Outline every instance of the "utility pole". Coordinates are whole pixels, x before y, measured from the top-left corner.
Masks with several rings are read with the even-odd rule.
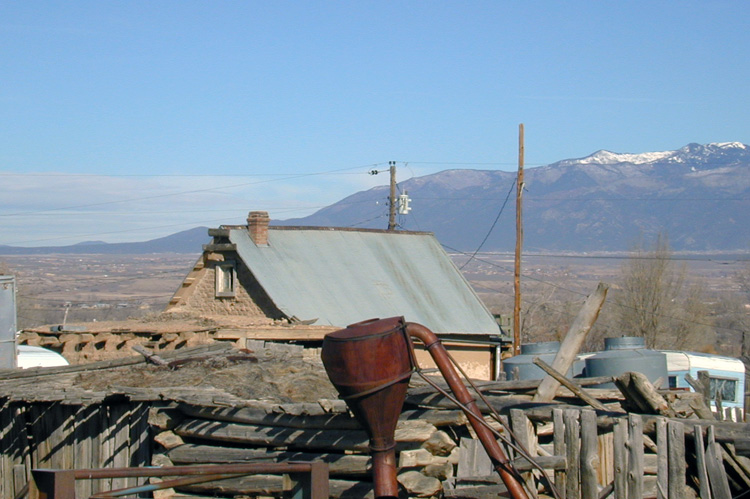
[[[390,171],[390,185],[389,208],[389,221],[387,230],[394,231],[396,227],[396,211],[397,207],[396,192],[396,161],[389,161]]]
[[[517,181],[516,185],[517,189],[516,210],[516,235],[515,258],[514,285],[514,315],[513,338],[513,355],[520,355],[521,333],[520,321],[521,299],[521,285],[520,281],[521,271],[521,258],[523,239],[522,208],[522,197],[524,185],[523,175],[524,159],[524,125],[520,123],[519,130],[518,171]]]

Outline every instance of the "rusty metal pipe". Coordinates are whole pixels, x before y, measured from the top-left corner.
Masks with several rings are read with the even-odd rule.
[[[409,379],[413,370],[409,341],[404,331],[404,318],[397,317],[386,319],[375,319],[351,325],[344,329],[325,335],[321,357],[330,380],[369,435],[374,477],[375,498],[398,498],[397,469],[394,434],[406,395]]]
[[[457,399],[463,406],[469,421],[489,456],[496,470],[514,499],[529,499],[515,471],[510,464],[507,457],[489,429],[478,420],[483,418],[480,409],[466,387],[461,380],[451,362],[447,352],[437,336],[425,326],[415,323],[407,323],[405,331],[409,336],[419,339],[425,346]]]

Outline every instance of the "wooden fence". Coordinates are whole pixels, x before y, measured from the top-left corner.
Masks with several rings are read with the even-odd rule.
[[[330,464],[331,498],[365,498],[373,496],[366,435],[340,400],[283,404],[245,400],[217,389],[194,387],[113,388],[101,393],[74,388],[64,377],[83,370],[130,365],[133,361],[125,359],[96,365],[51,368],[43,373],[10,373],[0,383],[0,498],[21,498],[32,468],[96,468],[136,466],[322,460]],[[597,411],[570,405],[530,403],[529,398],[492,392],[534,388],[527,382],[496,382],[487,399],[500,412],[534,463],[515,451],[509,452],[533,495],[543,495],[551,481],[564,498],[690,498],[686,486],[703,498],[726,499],[750,489],[750,462],[745,458],[750,440],[750,424],[702,419],[683,419],[618,412]],[[496,496],[504,487],[494,475],[463,414],[448,399],[427,387],[412,387],[396,432],[400,482],[411,497],[483,498]],[[181,493],[223,497],[263,495],[277,497],[285,486],[279,476],[256,476],[159,493],[160,499]],[[77,484],[78,497],[85,498],[100,490],[140,485],[132,480],[114,479],[101,482],[82,481]]]
[[[669,499],[692,497],[730,499],[739,492],[750,490],[750,460],[735,454],[732,442],[747,436],[750,425],[739,423],[724,423],[693,419],[685,420],[628,414],[621,417],[599,416],[593,410],[569,409],[552,409],[550,418],[538,410],[534,411],[535,424],[527,418],[527,412],[511,408],[509,422],[519,441],[546,472],[546,476],[515,454],[519,468],[523,471],[532,470],[524,475],[530,492],[543,491],[548,480],[552,481],[562,498],[597,498],[610,497],[618,499],[651,497]],[[473,446],[462,441],[462,461],[459,465],[457,477],[446,485],[445,498],[485,497],[502,489],[494,478],[488,481],[486,475],[491,469],[488,458],[482,451],[463,452]]]
[[[750,488],[750,473],[747,460],[733,454],[731,442],[748,434],[750,424],[688,420],[631,414],[615,417],[580,408],[559,409],[547,406],[524,410],[509,409],[507,420],[518,440],[545,471],[546,476],[518,453],[511,452],[532,493],[542,493],[549,480],[554,483],[562,498],[628,498],[659,497],[667,499],[690,497],[688,486],[705,498],[709,489],[716,499],[730,498],[732,493]],[[340,406],[324,408],[311,404],[291,404],[285,407],[260,404],[243,408],[201,408],[183,404],[162,423],[155,440],[163,446],[162,465],[317,459],[330,463],[331,497],[372,497],[366,435]],[[407,409],[402,415],[396,435],[400,480],[413,498],[432,479],[432,486],[450,498],[496,497],[504,488],[495,475],[482,448],[471,436],[464,417],[457,410]],[[228,495],[262,493],[273,495],[280,485],[266,476],[252,479],[227,481],[220,485],[186,488],[185,492]],[[425,480],[415,480],[415,473]]]
[[[31,469],[38,468],[64,469],[142,466],[150,464],[151,445],[148,421],[149,403],[116,402],[88,405],[64,405],[59,402],[25,403],[4,401],[0,400],[0,497],[10,499],[21,496],[29,479]],[[98,481],[81,481],[76,485],[78,497],[88,497],[94,492],[139,484],[135,479],[111,479]]]

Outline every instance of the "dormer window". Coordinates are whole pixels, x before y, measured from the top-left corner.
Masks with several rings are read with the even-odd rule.
[[[220,298],[229,297],[235,297],[236,275],[236,266],[234,261],[224,261],[226,262],[217,263],[215,269],[215,296]]]

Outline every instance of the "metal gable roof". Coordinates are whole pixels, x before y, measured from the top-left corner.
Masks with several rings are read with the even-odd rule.
[[[499,334],[499,328],[491,315],[432,234],[376,231],[335,230],[326,228],[284,229],[268,228],[268,246],[256,246],[245,229],[230,229],[229,240],[236,245],[238,254],[278,308],[288,316],[302,320],[317,319],[316,325],[342,326],[376,317],[403,316],[409,321],[421,323],[437,333],[470,334]]]

